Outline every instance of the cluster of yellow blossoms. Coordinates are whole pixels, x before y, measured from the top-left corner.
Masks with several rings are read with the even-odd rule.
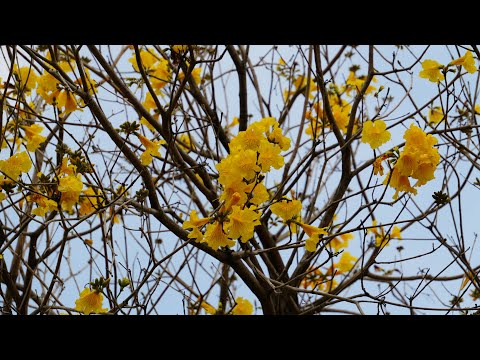
[[[419,76],[428,80],[436,83],[445,80],[445,74],[449,67],[454,66],[461,66],[468,72],[472,74],[476,72],[477,68],[475,64],[475,60],[471,51],[467,51],[463,56],[450,62],[447,66],[445,66],[436,61],[431,59],[427,59],[422,62],[422,71],[420,71]]]
[[[260,224],[261,213],[257,208],[271,197],[263,182],[265,176],[272,168],[279,169],[284,165],[284,158],[280,153],[290,148],[290,139],[284,136],[280,127],[274,118],[265,118],[250,125],[245,131],[241,131],[229,144],[230,154],[216,165],[219,174],[218,181],[221,185],[223,190],[220,199],[222,205],[215,214],[206,218],[199,218],[195,210],[190,213],[190,219],[183,223],[183,228],[192,230],[188,236],[198,242],[204,242],[214,249],[234,245],[237,239],[244,243],[253,237],[255,226]],[[205,234],[200,230],[205,225]]]
[[[401,191],[409,192],[413,194],[417,194],[415,187],[419,187],[426,184],[429,181],[435,178],[434,173],[436,168],[440,161],[440,156],[437,149],[433,146],[439,141],[433,136],[424,132],[418,127],[411,123],[410,128],[405,132],[404,137],[406,141],[405,145],[397,160],[393,168],[384,180],[384,184],[388,184],[395,189],[394,199],[398,199],[398,193]],[[409,178],[417,180],[415,184],[411,186]]]

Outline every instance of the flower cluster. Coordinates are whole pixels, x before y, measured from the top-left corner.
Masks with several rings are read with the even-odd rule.
[[[384,184],[388,184],[396,190],[393,198],[397,200],[399,191],[409,192],[413,194],[417,194],[417,187],[424,185],[429,181],[435,178],[434,173],[437,166],[440,160],[440,156],[437,149],[433,146],[439,141],[433,136],[424,132],[418,127],[411,123],[410,128],[405,132],[404,137],[406,141],[404,149],[399,155],[392,170],[385,178]],[[409,178],[417,179],[416,183],[412,187]]]
[[[278,122],[273,118],[265,118],[250,125],[245,131],[241,131],[229,144],[230,154],[216,165],[219,174],[218,181],[221,185],[223,190],[220,198],[222,205],[218,212],[207,218],[198,218],[195,209],[191,212],[189,220],[184,222],[183,227],[191,230],[188,237],[194,239],[198,242],[205,242],[214,249],[234,245],[237,239],[244,243],[253,238],[255,226],[259,225],[261,213],[257,207],[267,201],[271,197],[264,184],[265,174],[273,169],[280,169],[284,164],[284,158],[280,153],[290,148],[290,139],[284,136]],[[200,229],[206,225],[204,234]]]

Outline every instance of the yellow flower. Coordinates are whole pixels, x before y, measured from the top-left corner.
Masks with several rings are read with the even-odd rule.
[[[190,219],[183,222],[182,227],[184,229],[192,229],[197,227],[201,227],[209,222],[210,222],[210,218],[199,218],[197,214],[196,210],[192,210],[190,214]]]
[[[195,83],[196,84],[198,85],[201,81],[201,74],[202,68],[194,68],[190,74]],[[183,80],[185,76],[183,72],[180,72],[178,75],[178,81],[182,81]]]
[[[334,103],[331,108],[334,117],[337,125],[340,130],[345,133],[348,125],[351,107],[352,106],[348,104],[344,105]]]
[[[349,96],[352,89],[358,92],[361,90],[366,79],[366,76],[364,76],[356,77],[355,72],[351,70],[348,78],[346,82],[347,87],[346,88],[346,92]],[[367,95],[376,90],[376,89],[377,88],[370,84],[367,89],[365,93],[365,95]],[[375,77],[371,80],[376,83],[376,81]]]
[[[244,131],[240,131],[237,136],[233,138],[229,144],[230,152],[237,152],[243,150],[252,150],[255,152],[258,150],[262,141],[267,141],[261,128],[261,127],[253,123]]]
[[[230,155],[221,160],[215,167],[217,170],[219,175],[218,179],[219,183],[223,185],[224,187],[228,187],[239,182],[243,182],[241,176],[236,168],[234,158],[230,153]],[[242,191],[237,191],[240,192]]]
[[[402,239],[401,231],[399,227],[398,226],[394,226],[392,229],[390,236],[391,239]]]
[[[219,222],[215,222],[215,223],[206,225],[205,238],[208,245],[216,251],[219,247],[230,247],[235,245],[235,241],[228,239],[227,235],[223,229],[223,224]]]
[[[4,200],[6,198],[6,194],[2,192],[0,192],[0,202]]]
[[[0,160],[0,171],[2,172],[10,178],[14,180],[17,180],[21,173],[27,173],[30,169],[32,167],[32,163],[26,151],[17,153],[12,156],[6,160]]]
[[[393,239],[397,239],[401,240],[402,238],[401,231],[399,227],[398,226],[394,226],[390,234],[385,234],[385,232],[383,226],[380,226],[375,228],[371,228],[367,230],[367,233],[373,233],[375,236],[375,245],[376,247],[380,247],[382,248],[389,245],[389,240]],[[372,226],[377,226],[377,221],[375,220],[373,221],[372,222]]]
[[[378,120],[374,122],[369,120],[363,124],[362,137],[362,142],[370,145],[372,149],[375,149],[382,145],[390,140],[391,136],[390,132],[386,128],[386,123],[382,120]]]
[[[156,129],[143,117],[141,117],[140,122],[140,124],[144,125],[153,133],[155,133]],[[146,110],[150,111],[150,109],[148,109]],[[148,98],[148,95],[147,96]],[[157,121],[158,123],[158,120]]]
[[[394,169],[388,174],[384,180],[383,184],[387,184],[387,182],[390,176],[390,173],[392,174],[391,176],[389,185],[396,190],[395,194],[392,196],[395,201],[398,197],[398,193],[403,191],[405,192],[409,192],[415,195],[417,194],[417,190],[411,186],[408,176],[401,175],[399,171],[394,167]]]
[[[150,78],[151,84],[157,94],[166,84],[167,84],[171,77],[171,69],[167,60],[162,58],[157,58],[153,53],[153,49],[149,49],[147,50],[140,50],[140,56],[141,62],[146,73]],[[135,71],[139,72],[138,64],[136,58],[135,52],[129,60],[133,67]]]
[[[326,235],[328,234],[326,230],[326,228],[319,228],[311,225],[300,223],[299,224],[300,226],[309,237],[306,241],[305,246],[306,250],[310,252],[315,252],[316,250],[317,245],[320,240],[320,235]]]
[[[91,79],[90,72],[88,68],[84,68],[84,74],[87,85],[88,92],[91,94],[97,93],[97,87],[96,89],[97,84],[95,80],[93,79]],[[73,83],[77,84],[83,88],[83,82],[81,77],[80,77]]]
[[[46,213],[49,212],[57,210],[58,206],[57,202],[48,198],[47,197],[40,194],[34,193],[34,194],[27,196],[27,201],[34,202],[38,205],[38,207],[32,210],[32,214],[35,215],[45,217]]]
[[[160,157],[161,156],[159,152],[160,145],[165,144],[166,144],[166,140],[158,140],[152,141],[140,134],[137,135],[140,141],[146,148],[146,150],[142,153],[141,158],[140,156],[142,165],[150,165],[153,159],[152,156],[156,156]]]
[[[80,294],[79,298],[75,302],[76,305],[74,309],[82,312],[87,315],[91,314],[92,312],[98,314],[105,313],[109,310],[106,308],[102,308],[103,294],[98,291],[89,289],[90,288],[85,288]]]
[[[420,71],[419,75],[421,78],[425,78],[432,82],[439,82],[444,80],[444,76],[441,71],[444,67],[444,66],[434,60],[428,59],[422,62],[422,66],[423,70],[421,71]]]
[[[187,134],[182,134],[178,136],[177,141],[178,145],[183,151],[187,153],[195,149],[195,145],[191,142],[190,136]]]
[[[161,89],[170,81],[171,77],[171,69],[169,64],[167,60],[162,58],[158,62],[154,67],[149,75],[151,75],[150,79],[152,86],[156,91],[155,91],[158,95]],[[194,71],[192,74],[193,77],[197,76],[199,79],[199,73]]]
[[[266,201],[270,198],[270,193],[269,195],[268,191],[263,183],[259,183],[254,187],[253,192],[253,196],[250,200],[250,202],[258,206]],[[250,188],[254,186],[253,182],[250,186]]]
[[[72,175],[74,175],[76,171],[76,166],[71,164],[68,164],[69,160],[70,159],[66,156],[64,157],[63,157],[61,166],[59,170],[59,174]]]
[[[194,239],[196,242],[201,243],[206,241],[204,237],[204,234],[197,228],[199,227],[193,227],[192,231],[189,233],[187,237],[190,239]]]
[[[83,188],[83,184],[81,180],[81,174],[77,174],[77,176],[73,175],[70,175],[60,178],[59,183],[58,189],[61,193],[61,201],[62,209],[68,212],[72,212],[72,208],[77,202],[78,204],[80,194]]]
[[[252,305],[248,300],[243,298],[244,297],[238,297],[236,300],[236,304],[232,310],[232,314],[235,315],[252,315],[254,310]]]
[[[276,169],[280,169],[284,164],[284,157],[280,155],[281,149],[280,147],[273,144],[269,142],[262,142],[258,150],[259,155],[258,158],[258,164],[260,165],[263,172],[269,172],[272,165]]]
[[[376,158],[374,162],[373,163],[374,171],[373,169],[374,175],[378,175],[383,176],[384,174],[384,169],[382,163],[382,162],[388,158],[388,156],[384,154]]]
[[[204,309],[206,313],[210,314],[211,315],[215,315],[217,311],[213,306],[208,303],[204,301],[202,301],[200,305],[202,309]]]
[[[474,73],[477,71],[477,67],[476,67],[472,52],[471,51],[467,51],[463,56],[450,62],[449,65],[459,65],[463,66],[466,71],[470,73]]]
[[[269,141],[275,144],[278,144],[281,150],[285,151],[289,149],[291,144],[291,139],[283,135],[282,129],[278,126],[278,122],[275,122],[274,128],[272,132],[268,135],[268,141]]]
[[[428,119],[429,117],[429,123],[437,124],[443,120],[444,116],[443,111],[442,113],[442,108],[438,106],[434,107],[429,110]]]
[[[248,180],[252,179],[255,175],[255,173],[259,173],[261,169],[257,163],[257,154],[255,151],[248,149],[249,150],[240,151],[236,153],[233,157],[233,162],[235,165],[234,171],[239,178],[244,178]]]
[[[339,261],[336,265],[336,269],[337,267],[338,269],[337,273],[344,273],[348,272],[352,269],[354,265],[357,260],[357,258],[353,256],[348,252],[344,251],[341,256]]]
[[[35,72],[33,68],[29,66],[22,67],[20,68],[15,64],[13,69],[13,73],[17,76],[20,82],[20,86],[21,90],[28,94],[36,87],[38,77]]]
[[[96,211],[96,207],[98,203],[98,196],[93,188],[89,187],[84,191],[83,192],[83,196],[80,200],[79,215],[82,216],[90,214]]]
[[[339,252],[342,249],[348,247],[348,242],[354,238],[353,234],[349,233],[347,233],[336,237],[332,239],[329,243],[329,244],[335,252]]]
[[[423,185],[435,178],[434,173],[437,166],[440,161],[440,156],[437,149],[434,146],[438,140],[430,134],[426,134],[419,128],[412,123],[410,127],[403,136],[406,141],[404,149],[400,154],[399,158],[395,164],[390,182],[390,186],[396,189],[393,199],[397,199],[399,191],[407,191],[416,194],[417,192],[415,188]],[[418,179],[413,188],[410,184],[408,177]],[[387,184],[388,176],[384,179],[384,184]]]
[[[25,132],[25,138],[27,142],[26,146],[27,150],[31,152],[35,152],[39,147],[41,143],[43,143],[46,139],[47,138],[39,134],[43,131],[43,126],[36,124],[34,124],[30,126],[24,126],[23,128]]]
[[[53,103],[54,96],[58,96],[57,91],[58,90],[57,86],[59,82],[55,77],[45,70],[42,75],[38,79],[38,86],[36,90],[39,95],[49,104]]]
[[[300,214],[302,207],[302,203],[298,200],[292,200],[285,197],[283,199],[277,202],[270,206],[270,210],[276,215],[283,219],[284,223],[289,224],[290,220],[294,220],[301,215]],[[292,222],[290,228],[293,233],[297,232],[296,231],[296,225]]]
[[[144,106],[146,110],[150,112],[152,109],[155,110],[157,109],[157,106],[150,92],[147,92],[146,95],[144,102],[141,104]],[[148,124],[151,126],[145,119],[145,120],[144,124]],[[152,126],[152,133],[154,129]]]
[[[303,87],[307,86],[307,77],[302,75],[300,75],[293,81],[293,85],[294,85],[297,91]],[[307,90],[309,95],[309,99],[313,99],[314,97],[314,92],[317,91],[317,86],[313,78],[311,78]],[[304,92],[302,92],[302,95],[304,95]]]
[[[251,189],[254,184],[247,185],[245,182],[240,179],[236,178],[231,180],[227,185],[225,185],[222,193],[220,196],[220,201],[224,201],[228,208],[228,205],[232,198],[236,193],[240,195],[240,199],[238,200],[237,204],[242,205],[247,201],[247,193],[249,193]],[[234,204],[229,204],[232,205]]]
[[[247,208],[242,209],[238,206],[232,206],[232,212],[229,217],[229,222],[225,226],[225,230],[228,230],[229,232],[228,236],[233,239],[240,239],[244,244],[254,236],[254,230],[255,226],[260,225],[260,213],[256,211],[256,207],[254,206]]]
[[[149,50],[141,50],[140,52],[140,56],[141,62],[146,71],[148,71],[152,69],[154,65],[158,60]],[[128,60],[132,65],[135,71],[139,72],[138,64],[136,58],[136,53],[133,53],[131,58]]]
[[[188,52],[188,45],[172,45],[170,46],[173,51],[180,54],[185,53],[187,50]]]
[[[57,107],[60,109],[64,109],[61,115],[66,115],[78,109],[78,106],[74,96],[70,91],[66,90],[62,90],[57,92],[56,100],[57,102]]]
[[[476,114],[480,114],[480,104],[476,104],[474,108]]]

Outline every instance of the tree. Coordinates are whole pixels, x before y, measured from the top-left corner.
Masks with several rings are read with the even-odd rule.
[[[3,46],[0,125],[0,292],[2,312],[18,314],[97,313],[122,314],[186,313],[191,314],[295,314],[476,313],[480,289],[474,208],[480,182],[478,177],[480,141],[477,118],[480,114],[477,62],[480,55],[477,46],[196,46],[192,45],[112,46]]]

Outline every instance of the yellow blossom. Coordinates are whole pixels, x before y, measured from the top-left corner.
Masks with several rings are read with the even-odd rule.
[[[87,189],[83,191],[83,197],[80,198],[80,200],[79,215],[82,216],[90,214],[96,211],[96,207],[98,203],[98,196],[93,188],[89,187]]]
[[[62,209],[68,212],[72,212],[72,208],[79,200],[80,194],[82,190],[83,186],[81,179],[81,174],[77,174],[77,176],[74,175],[70,175],[60,178],[59,183],[58,189],[61,193],[61,201]]]
[[[230,247],[235,245],[235,241],[229,239],[223,228],[223,224],[219,222],[215,222],[215,223],[206,225],[205,238],[208,245],[216,251],[219,247]]]
[[[31,152],[35,152],[39,147],[41,143],[43,143],[46,139],[47,138],[39,134],[44,130],[42,126],[37,124],[33,124],[30,126],[24,126],[23,128],[25,132],[25,138],[27,142],[26,146],[27,150]]]
[[[374,162],[373,161],[373,165],[374,171],[373,169],[374,175],[378,175],[383,176],[384,174],[384,169],[382,163],[382,162],[388,158],[388,156],[384,154],[376,158]]]
[[[140,124],[144,125],[153,133],[157,132],[156,131],[156,130],[153,125],[149,124],[151,123],[149,122],[144,118],[146,117],[141,117],[140,122]],[[149,110],[148,108],[147,110]],[[158,123],[158,120],[157,121]]]
[[[66,115],[78,109],[78,106],[74,96],[70,91],[66,90],[62,90],[55,93],[57,94],[56,99],[58,108],[60,109],[64,109],[61,115]]]
[[[285,151],[289,149],[291,144],[291,139],[283,135],[283,133],[282,129],[278,126],[278,122],[277,125],[275,125],[273,130],[268,136],[268,140],[273,143],[278,145],[279,146],[281,150]]]
[[[354,238],[353,234],[349,233],[347,233],[337,236],[330,241],[329,244],[335,252],[339,252],[342,249],[348,247],[348,242]]]
[[[255,173],[259,173],[261,169],[257,163],[257,153],[252,150],[248,149],[243,151],[239,151],[233,155],[233,161],[235,165],[234,171],[239,178],[244,178],[248,180],[252,179],[255,175]]]
[[[42,75],[38,79],[38,86],[36,90],[39,96],[40,95],[48,104],[52,104],[55,96],[58,96],[57,90],[58,90],[57,86],[59,82],[55,77],[45,70]]]
[[[261,214],[257,211],[255,206],[248,208],[241,209],[239,206],[232,206],[232,212],[229,217],[229,222],[225,226],[225,230],[229,231],[228,236],[233,239],[239,239],[244,243],[251,239],[254,234],[254,230],[255,226],[260,225],[260,216]]]
[[[69,158],[66,156],[64,156],[62,160],[62,162],[61,166],[59,170],[59,174],[72,175],[74,175],[76,171],[76,166],[71,164],[69,164]]]
[[[252,150],[256,152],[259,148],[262,141],[266,141],[264,134],[260,126],[255,126],[255,124],[251,124],[245,131],[240,131],[237,136],[233,138],[229,144],[230,152],[236,152],[242,150]]]
[[[390,132],[386,128],[386,123],[382,120],[377,120],[373,122],[369,120],[369,121],[364,122],[363,126],[362,135],[362,142],[367,143],[371,146],[372,149],[375,149],[382,145],[390,140],[391,136]]]
[[[472,52],[471,51],[467,51],[463,56],[450,62],[449,65],[459,65],[463,66],[466,71],[470,73],[474,73],[477,71],[477,67],[476,67]]]
[[[198,227],[193,227],[193,228],[190,232],[187,237],[190,239],[194,239],[196,242],[201,243],[206,241],[204,237],[204,234],[200,231]]]
[[[354,265],[357,260],[357,258],[353,256],[348,252],[344,251],[341,256],[339,262],[334,266],[339,270],[336,272],[340,273],[344,273],[348,272],[352,269]]]
[[[200,305],[202,309],[204,309],[206,313],[210,314],[211,315],[215,315],[217,311],[213,306],[208,303],[204,301],[202,301]]]
[[[399,227],[398,226],[394,226],[392,229],[390,236],[391,239],[402,239],[401,231]]]
[[[74,309],[82,312],[87,315],[94,313],[98,314],[105,313],[109,310],[106,308],[102,308],[103,297],[102,293],[96,290],[92,290],[86,287],[80,294],[79,298],[75,302],[76,305]]]
[[[347,87],[346,88],[346,92],[349,96],[352,89],[358,92],[362,89],[363,85],[366,80],[366,76],[364,76],[356,77],[355,72],[351,70],[348,78],[346,82]],[[377,88],[370,84],[367,89],[365,93],[365,95],[367,95],[376,90],[376,89]],[[376,82],[376,78],[372,78],[372,82]]]
[[[35,215],[45,217],[46,213],[49,212],[57,210],[58,206],[57,202],[48,198],[45,196],[37,193],[33,193],[32,195],[27,196],[27,201],[33,202],[37,204],[38,206],[34,209],[32,210],[32,214]]]
[[[254,187],[253,192],[253,196],[250,200],[250,202],[258,206],[259,205],[267,201],[270,197],[270,195],[268,191],[263,183],[259,183]],[[252,187],[254,186],[253,182],[250,186]]]
[[[13,69],[13,73],[18,77],[20,84],[21,90],[28,94],[36,87],[38,77],[33,68],[29,66],[22,67],[20,68],[15,64]]]
[[[292,220],[294,220],[301,215],[300,214],[302,207],[302,203],[298,200],[292,200],[285,197],[283,199],[275,203],[270,206],[270,210],[276,215],[283,219],[284,223],[288,223]],[[296,231],[296,227],[295,223],[291,223],[290,229],[294,234]]]
[[[12,179],[17,180],[21,173],[27,173],[30,169],[32,167],[32,163],[27,153],[28,152],[24,152],[16,153],[6,160],[0,160],[0,171]]]
[[[161,156],[159,151],[160,145],[165,144],[166,144],[166,140],[158,140],[152,141],[140,134],[137,135],[141,143],[145,146],[146,150],[142,153],[141,158],[140,156],[142,165],[150,165],[153,159],[152,156],[156,156],[160,157]]]
[[[197,214],[196,210],[192,210],[190,214],[190,219],[183,222],[182,227],[182,228],[187,229],[192,229],[197,227],[201,227],[209,222],[210,222],[210,218],[199,218]]]
[[[4,200],[6,198],[6,194],[2,192],[0,192],[0,202]]]
[[[441,71],[444,67],[444,66],[434,60],[428,59],[422,62],[422,66],[423,70],[421,71],[420,71],[419,75],[421,78],[425,78],[432,82],[439,82],[444,80],[444,76]]]
[[[316,250],[317,245],[320,240],[320,236],[322,235],[326,235],[328,234],[326,230],[326,228],[320,228],[310,225],[302,223],[299,223],[300,226],[309,237],[306,241],[305,246],[306,250],[310,252],[315,252]]]
[[[280,155],[281,149],[280,147],[273,144],[269,142],[262,142],[258,150],[259,155],[258,158],[258,162],[263,172],[269,172],[272,165],[276,169],[280,169],[284,164],[284,157]]]
[[[173,51],[180,54],[185,52],[188,51],[188,45],[172,45],[170,46],[172,50]]]
[[[201,74],[202,68],[194,68],[190,74],[196,85],[200,84],[201,80]],[[180,72],[178,76],[178,81],[182,81],[183,80],[185,76],[183,72]]]
[[[347,127],[350,119],[350,115],[351,105],[347,104],[343,105],[339,104],[333,104],[331,107],[332,112],[336,123],[338,127],[341,131],[345,133],[347,131]]]
[[[428,115],[429,123],[433,124],[437,124],[443,120],[444,116],[443,111],[442,113],[442,108],[438,106],[437,106],[430,109]]]
[[[244,297],[239,297],[235,300],[236,304],[232,310],[232,314],[235,315],[252,315],[254,310],[252,305],[248,300],[243,298]]]
[[[141,50],[140,53],[140,57],[142,65],[146,71],[148,71],[152,69],[158,60],[155,55],[152,54],[151,50]],[[135,71],[139,72],[138,64],[137,62],[136,53],[133,53],[131,58],[128,60],[132,65]]]
[[[191,138],[190,138],[189,134],[182,134],[178,136],[177,141],[179,147],[185,152],[190,152],[190,150],[194,150],[195,149],[195,145],[191,142]]]

